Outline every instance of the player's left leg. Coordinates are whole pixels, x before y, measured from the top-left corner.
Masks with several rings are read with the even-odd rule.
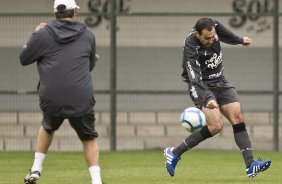
[[[234,102],[232,103],[226,104],[220,107],[222,112],[224,115],[229,121],[232,124],[235,141],[242,153],[246,166],[249,167],[254,159],[253,154],[253,150],[245,124],[240,104],[239,102]]]
[[[99,159],[99,150],[98,145],[95,139],[92,140],[82,141],[84,152],[85,158],[88,165],[90,175],[92,180],[92,184],[102,184],[101,176],[100,172]]]
[[[232,125],[234,134],[234,138],[237,145],[240,149],[247,169],[246,170],[247,175],[250,177],[256,176],[256,174],[265,170],[270,166],[271,162],[270,160],[262,161],[258,160],[254,160],[253,153],[253,149],[251,143],[245,124],[243,114],[241,108],[241,106],[239,102],[232,102],[234,103],[229,103],[221,106],[220,108],[225,117],[229,120]]]
[[[96,139],[98,137],[98,133],[95,129],[95,119],[94,112],[92,113],[86,114],[80,117],[70,118],[69,119],[71,125],[75,130],[81,141],[83,146],[85,159],[88,165],[90,175],[92,180],[92,184],[101,184],[103,183],[101,179],[100,169],[99,162],[99,148]]]

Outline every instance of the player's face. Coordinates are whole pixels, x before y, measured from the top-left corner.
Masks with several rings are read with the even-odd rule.
[[[197,37],[203,45],[203,46],[208,47],[212,46],[211,45],[214,41],[216,33],[215,32],[215,28],[213,27],[211,31],[209,31],[206,29],[202,30],[202,34],[197,33],[196,35]]]

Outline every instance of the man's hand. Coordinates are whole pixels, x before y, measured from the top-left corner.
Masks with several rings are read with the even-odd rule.
[[[248,45],[252,44],[252,39],[248,37],[243,37],[243,45],[246,46],[250,46]]]
[[[218,105],[216,101],[215,100],[211,100],[207,103],[206,108],[211,109],[218,108]]]
[[[36,26],[35,31],[38,31],[46,26],[48,24],[45,22],[41,22],[40,24]]]

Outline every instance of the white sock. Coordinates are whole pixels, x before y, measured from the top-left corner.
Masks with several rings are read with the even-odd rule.
[[[31,170],[32,171],[37,171],[41,172],[42,170],[42,168],[43,162],[46,156],[46,154],[37,152],[35,152],[34,162],[32,167]]]
[[[92,184],[102,184],[100,172],[100,167],[98,166],[92,166],[90,167],[89,168],[89,172],[92,180]]]

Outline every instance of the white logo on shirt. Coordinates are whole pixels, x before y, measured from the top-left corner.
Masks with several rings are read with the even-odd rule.
[[[187,61],[188,69],[190,72],[192,79],[195,79],[195,74],[189,61]]]
[[[196,90],[194,86],[191,86],[191,90],[190,88],[191,93],[194,98],[198,98],[198,95]]]
[[[218,78],[221,74],[222,76],[223,71],[223,67],[220,72],[210,75],[209,74],[209,79],[213,79]]]
[[[221,51],[219,55],[218,56],[215,52],[213,55],[210,59],[205,61],[205,63],[207,66],[207,67],[212,69],[217,68],[217,67],[221,62],[222,64],[222,55]]]

